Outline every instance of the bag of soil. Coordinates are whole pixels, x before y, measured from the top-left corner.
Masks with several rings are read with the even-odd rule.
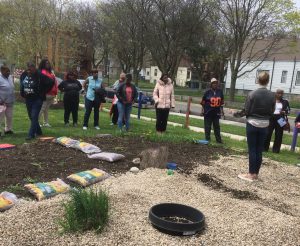
[[[99,153],[90,155],[88,155],[88,158],[94,159],[98,159],[110,162],[114,162],[125,158],[125,156],[121,154],[114,153],[108,152],[103,152]]]
[[[109,174],[102,170],[95,168],[91,170],[88,170],[74,174],[71,175],[67,177],[67,179],[76,183],[84,187],[97,183],[109,177]]]
[[[5,211],[11,208],[12,207],[16,204],[18,200],[15,194],[8,192],[2,192],[0,195],[0,212]]]
[[[69,147],[74,148],[80,150],[85,153],[88,154],[94,153],[98,153],[101,152],[101,149],[98,147],[94,145],[84,142],[79,142]]]
[[[66,147],[73,147],[71,146],[81,143],[77,140],[76,140],[66,137],[60,137],[56,139],[55,138],[54,142],[58,143]]]
[[[59,179],[50,182],[42,183],[26,184],[24,187],[28,189],[30,193],[34,195],[38,201],[40,201],[47,198],[55,196],[59,194],[65,193],[69,191],[70,190],[70,186],[68,185],[60,179]]]

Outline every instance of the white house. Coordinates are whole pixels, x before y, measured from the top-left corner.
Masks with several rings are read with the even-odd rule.
[[[191,80],[191,76],[192,76],[189,63],[187,59],[183,58],[180,63],[177,71],[176,78],[176,85],[184,87],[185,86],[187,81]],[[150,68],[146,68],[145,71],[146,71],[145,78],[145,79],[150,81],[150,83],[156,83],[157,80],[161,78],[162,73],[159,69],[158,66],[150,66]]]
[[[245,92],[256,89],[258,87],[257,80],[257,76],[260,71],[267,71],[270,75],[270,82],[268,88],[275,92],[278,89],[283,89],[286,94],[300,94],[300,41],[290,40],[284,40],[280,41],[279,49],[274,50],[274,52],[271,51],[269,56],[262,62],[259,60],[255,60],[247,65],[241,70],[239,74],[241,74],[245,71],[249,71],[255,68],[253,71],[249,72],[237,79],[236,84],[236,90],[239,92],[245,93]],[[230,64],[229,64],[225,80],[226,84],[226,89],[230,89],[231,77]],[[255,47],[254,50],[257,50],[263,46]],[[262,45],[262,43],[258,41],[257,46]]]

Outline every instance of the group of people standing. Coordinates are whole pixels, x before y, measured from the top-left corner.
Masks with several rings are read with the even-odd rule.
[[[97,69],[92,71],[92,75],[88,77],[82,85],[77,79],[77,74],[71,71],[67,73],[65,80],[58,84],[48,59],[43,59],[38,70],[34,63],[28,62],[26,71],[20,76],[20,94],[24,99],[31,124],[28,133],[27,140],[33,139],[42,134],[41,126],[50,126],[48,116],[48,110],[59,90],[64,93],[63,101],[64,105],[64,124],[69,127],[69,117],[72,112],[73,126],[77,126],[78,122],[79,94],[83,87],[85,91],[85,111],[83,125],[83,130],[87,130],[91,113],[94,109],[94,128],[99,130],[99,110],[101,103],[105,101],[106,92],[101,78],[99,78]],[[247,119],[246,129],[249,157],[249,171],[245,174],[239,174],[239,178],[249,181],[257,180],[262,161],[262,152],[269,150],[270,143],[273,132],[275,129],[275,139],[272,149],[273,153],[279,153],[282,141],[283,131],[288,124],[287,116],[290,111],[289,102],[283,98],[283,90],[278,89],[275,95],[265,87],[269,84],[269,74],[265,72],[259,74],[258,79],[259,88],[248,94],[243,112]],[[130,115],[133,103],[137,101],[138,95],[137,89],[133,83],[131,74],[120,73],[120,78],[113,86],[115,93],[111,108],[112,124],[117,124],[121,131],[130,129]],[[222,90],[218,88],[218,79],[212,78],[210,88],[204,94],[201,101],[203,109],[205,136],[206,140],[210,142],[211,127],[213,126],[215,138],[218,143],[222,143],[220,131],[220,119],[223,114],[224,96]],[[174,86],[167,74],[163,74],[157,82],[153,91],[156,114],[156,130],[159,135],[166,131],[170,109],[175,107]],[[13,106],[15,101],[14,86],[8,66],[2,66],[0,80],[0,121],[5,116],[5,134],[13,134],[12,126]],[[44,124],[40,125],[38,119],[44,116]]]

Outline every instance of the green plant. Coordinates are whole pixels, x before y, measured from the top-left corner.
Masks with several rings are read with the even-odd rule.
[[[24,191],[24,187],[20,184],[19,183],[15,185],[11,185],[6,188],[6,192],[7,191],[14,193],[22,192]]]
[[[83,189],[75,189],[71,191],[71,200],[63,204],[64,210],[64,217],[59,222],[64,232],[80,232],[93,229],[97,232],[101,232],[107,223],[109,215],[109,201],[107,193],[101,190]]]
[[[26,183],[35,183],[39,182],[38,179],[30,178],[32,177],[28,176],[22,180]]]

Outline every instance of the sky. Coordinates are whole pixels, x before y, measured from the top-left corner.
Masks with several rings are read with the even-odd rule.
[[[295,2],[297,7],[298,7],[299,10],[300,8],[300,0],[294,0],[294,2]]]

